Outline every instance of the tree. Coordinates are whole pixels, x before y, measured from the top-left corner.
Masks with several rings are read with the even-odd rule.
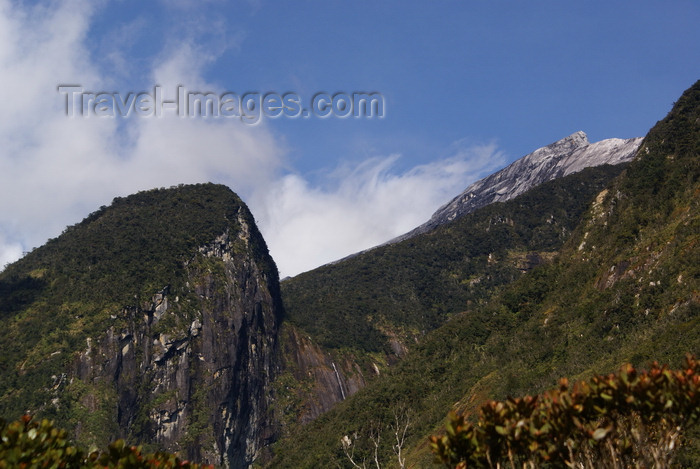
[[[385,425],[381,422],[371,422],[363,437],[355,431],[352,436],[346,435],[341,438],[341,446],[347,459],[355,469],[367,469],[372,466],[381,469],[380,461],[382,434],[385,430],[389,431],[393,440],[392,449],[397,459],[399,469],[404,469],[406,461],[404,450],[408,433],[412,420],[411,414],[406,406],[400,406],[394,409],[393,415],[394,419],[390,424]],[[368,452],[366,447],[362,449],[363,456],[357,456],[355,452],[367,439],[370,443]]]

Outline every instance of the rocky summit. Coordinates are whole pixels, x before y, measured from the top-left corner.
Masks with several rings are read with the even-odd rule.
[[[578,172],[585,168],[607,164],[614,165],[632,160],[643,138],[620,139],[614,138],[590,143],[584,131],[579,131],[571,135],[522,157],[503,169],[470,185],[459,195],[435,212],[428,222],[390,242],[396,242],[410,238],[420,233],[424,233],[491,203],[507,201],[545,182]]]

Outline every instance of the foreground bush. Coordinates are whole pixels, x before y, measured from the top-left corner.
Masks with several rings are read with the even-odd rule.
[[[696,423],[700,414],[700,362],[688,356],[685,369],[674,371],[654,363],[649,371],[639,371],[627,364],[617,374],[595,376],[588,381],[576,383],[571,389],[567,380],[562,378],[559,388],[534,397],[510,398],[505,401],[490,401],[481,407],[478,422],[472,425],[462,416],[451,414],[446,425],[446,435],[431,437],[431,448],[438,461],[451,468],[512,468],[557,467],[586,468],[669,467],[681,440],[683,432]]]
[[[8,424],[0,419],[0,469],[19,468],[33,469],[38,468],[111,468],[128,469],[173,468],[194,469],[209,467],[182,461],[174,455],[160,452],[143,455],[141,447],[129,446],[121,439],[109,445],[106,451],[88,454],[80,448],[73,445],[67,437],[67,431],[55,428],[51,422],[43,420],[39,423],[32,421],[31,417],[25,415],[18,421]]]

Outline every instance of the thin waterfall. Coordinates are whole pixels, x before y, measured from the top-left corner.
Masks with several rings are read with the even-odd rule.
[[[340,379],[339,374],[337,370],[336,366],[334,362],[332,362],[332,365],[338,382],[341,393],[341,394],[343,401],[346,397],[341,380]]]

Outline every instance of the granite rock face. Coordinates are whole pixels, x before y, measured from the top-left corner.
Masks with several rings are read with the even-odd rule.
[[[306,424],[332,408],[335,404],[348,398],[366,385],[366,380],[355,357],[351,355],[339,356],[334,357],[329,353],[314,343],[298,329],[290,324],[286,324],[281,333],[282,342],[281,351],[285,365],[284,370],[295,383],[293,395],[286,398],[293,410],[293,422],[283,422],[287,424],[297,422]]]
[[[580,131],[563,139],[539,149],[517,160],[503,169],[472,184],[451,201],[436,211],[429,221],[408,233],[394,239],[390,243],[401,241],[426,232],[491,203],[507,201],[542,183],[580,171],[585,168],[608,164],[613,165],[632,161],[643,138],[621,139],[608,139],[593,143],[589,142],[585,133]]]
[[[241,208],[238,214],[238,232],[227,231],[198,250],[186,264],[186,284],[189,291],[182,297],[172,295],[167,287],[154,295],[148,304],[124,309],[111,327],[101,337],[87,340],[87,347],[74,362],[71,379],[78,379],[92,389],[105,386],[115,393],[116,406],[88,393],[83,403],[90,402],[95,411],[116,409],[115,418],[119,436],[174,452],[192,460],[234,468],[247,468],[264,455],[265,449],[276,437],[276,427],[270,410],[274,400],[272,382],[276,373],[278,329],[282,315],[277,276],[267,271],[270,264],[257,253],[251,238],[260,236],[249,213]]]

